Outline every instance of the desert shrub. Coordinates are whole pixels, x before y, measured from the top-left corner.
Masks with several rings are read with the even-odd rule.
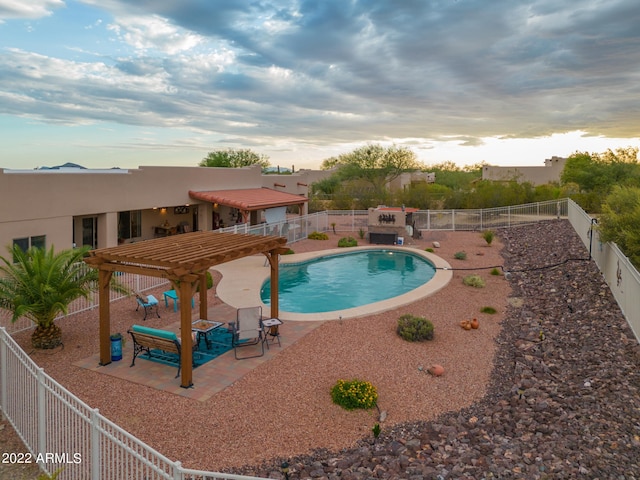
[[[477,288],[483,288],[485,285],[485,281],[480,276],[476,274],[472,274],[467,276],[463,278],[463,283],[468,286],[471,286]]]
[[[461,251],[454,253],[454,258],[458,259],[459,260],[465,260],[467,259],[467,255],[466,252],[462,251]]]
[[[434,335],[434,326],[431,321],[423,317],[419,317],[409,314],[405,314],[398,319],[397,330],[398,335],[405,340],[410,341],[419,341],[432,340]]]
[[[346,237],[344,237],[338,240],[338,247],[352,247],[357,246],[357,240],[354,238],[350,236]]]
[[[498,311],[493,307],[489,306],[485,306],[480,309],[480,311],[481,313],[494,314]]]
[[[317,240],[328,240],[329,238],[327,234],[322,232],[313,231],[308,235],[308,239]]]
[[[370,382],[354,379],[349,381],[340,379],[331,389],[331,394],[332,400],[335,404],[339,405],[348,410],[359,409],[369,409],[374,407],[377,403],[378,394],[376,388]]]
[[[363,228],[359,228],[358,233],[360,239],[364,239],[365,238],[366,232]]]
[[[284,253],[282,254],[284,255],[290,255],[296,253],[290,248]]]
[[[490,272],[491,276],[492,275],[498,276],[502,274],[501,273],[499,269],[497,268],[493,268]]]
[[[491,245],[495,235],[493,231],[489,230],[484,230],[481,235],[488,245]]]
[[[429,247],[430,248],[426,248],[425,251],[427,252],[434,253],[435,250],[434,249]]]

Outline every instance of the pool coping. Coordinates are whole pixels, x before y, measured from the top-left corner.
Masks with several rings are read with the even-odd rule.
[[[433,278],[423,285],[407,293],[388,299],[348,309],[306,314],[293,312],[279,311],[280,320],[307,321],[338,320],[376,314],[408,304],[433,294],[445,287],[453,277],[452,268],[448,262],[434,254],[411,246],[372,245],[359,247],[341,248],[281,256],[279,264],[297,263],[320,257],[365,250],[392,250],[409,252],[424,257],[433,264],[436,270]],[[222,274],[222,279],[216,288],[218,297],[224,302],[236,308],[261,305],[263,310],[263,316],[270,316],[270,306],[263,303],[260,297],[260,289],[270,274],[269,266],[264,255],[254,255],[212,267]]]

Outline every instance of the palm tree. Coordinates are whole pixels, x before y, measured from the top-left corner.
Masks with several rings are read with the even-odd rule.
[[[55,253],[52,246],[49,250],[33,247],[25,251],[18,246],[8,249],[12,255],[12,261],[0,256],[0,293],[0,308],[11,311],[13,323],[22,316],[29,318],[37,325],[31,337],[33,347],[45,349],[55,348],[62,343],[62,331],[54,322],[55,318],[62,314],[66,314],[70,303],[81,297],[87,298],[98,285],[98,270],[86,266],[82,260],[88,251],[88,247],[78,249],[64,250]],[[116,290],[126,292],[127,288],[117,283],[111,283]]]

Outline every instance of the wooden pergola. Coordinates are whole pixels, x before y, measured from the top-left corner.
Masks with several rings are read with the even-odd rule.
[[[261,236],[246,234],[203,232],[195,232],[155,239],[91,251],[85,261],[90,266],[99,270],[99,305],[100,365],[111,364],[110,339],[110,309],[109,286],[113,272],[125,272],[169,279],[177,293],[180,304],[180,316],[182,353],[181,358],[181,387],[188,388],[192,386],[192,338],[191,334],[192,320],[191,300],[199,285],[200,319],[207,319],[207,303],[206,272],[212,266],[260,253],[266,256],[270,264],[271,284],[271,317],[278,318],[278,255],[285,252],[286,238],[274,236]]]

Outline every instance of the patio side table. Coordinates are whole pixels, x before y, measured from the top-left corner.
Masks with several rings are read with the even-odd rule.
[[[283,323],[280,319],[274,318],[270,318],[268,319],[262,320],[262,325],[267,329],[265,332],[264,342],[269,346],[269,339],[273,343],[278,342],[279,346],[281,346],[279,328]],[[268,338],[271,337],[271,339]]]
[[[176,291],[174,290],[164,291],[163,293],[165,305],[168,309],[168,301],[169,299],[173,299],[173,308],[174,312],[177,312],[178,302],[178,296]],[[192,308],[195,308],[195,302],[193,297],[192,296],[191,301]]]
[[[196,345],[199,346],[200,341],[203,337],[207,346],[207,350],[211,348],[212,342],[208,337],[209,333],[222,326],[225,323],[221,322],[200,319],[192,322],[192,332],[196,332]]]

